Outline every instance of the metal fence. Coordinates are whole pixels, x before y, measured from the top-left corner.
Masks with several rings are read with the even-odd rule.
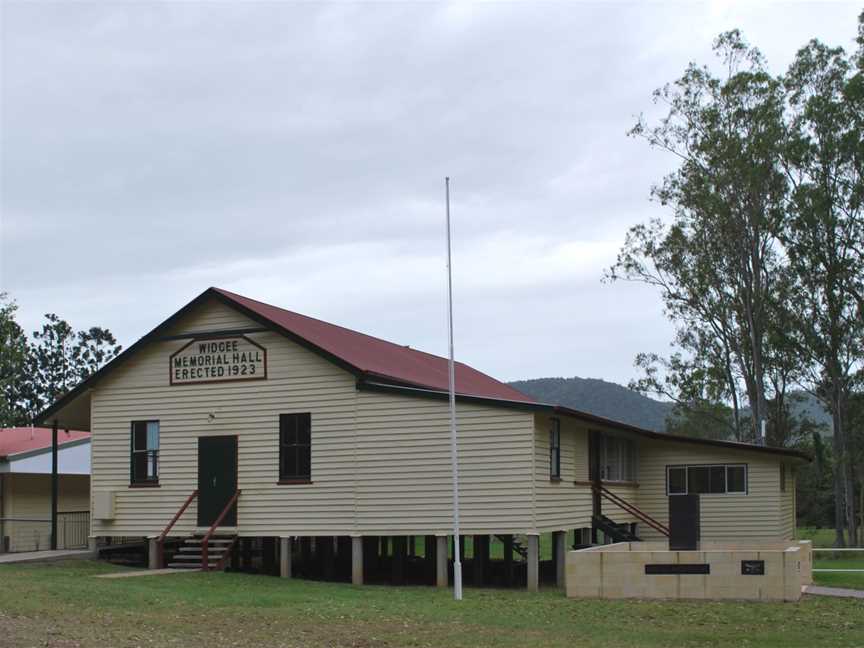
[[[813,548],[814,555],[817,552],[833,555],[820,557],[820,561],[824,562],[830,560],[851,560],[857,563],[859,559],[853,555],[847,554],[859,554],[861,557],[862,566],[864,566],[864,548]],[[821,572],[825,573],[829,572],[838,573],[864,573],[864,568],[813,568],[812,572]]]
[[[43,518],[16,517],[0,518],[0,552],[21,552],[47,550],[51,548],[51,520]],[[74,549],[87,548],[90,526],[90,511],[57,512],[57,549]]]
[[[72,549],[83,548],[87,548],[90,529],[90,511],[70,511],[58,513],[58,548]]]

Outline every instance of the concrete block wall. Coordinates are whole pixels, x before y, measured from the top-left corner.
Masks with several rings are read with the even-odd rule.
[[[620,543],[566,553],[566,596],[573,598],[621,599],[626,598],[667,599],[714,599],[796,601],[801,597],[801,587],[809,578],[808,548],[797,545],[774,548],[693,551],[641,550],[640,543]],[[645,574],[645,566],[651,564],[708,564],[709,574]],[[742,563],[746,560],[764,561],[764,575],[742,575]]]

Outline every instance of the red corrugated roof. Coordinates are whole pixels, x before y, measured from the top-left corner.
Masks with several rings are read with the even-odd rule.
[[[15,427],[13,428],[0,428],[0,458],[19,453],[42,449],[51,448],[52,438],[52,429],[41,427]],[[61,429],[58,433],[58,443],[62,445],[68,442],[91,437],[89,432],[71,430],[67,433]]]
[[[393,343],[220,289],[214,288],[216,292],[233,302],[299,337],[356,369],[374,378],[438,390],[448,390],[448,361],[444,358]],[[458,361],[455,365],[456,392],[460,394],[487,398],[534,403],[533,399],[512,387],[474,369]]]

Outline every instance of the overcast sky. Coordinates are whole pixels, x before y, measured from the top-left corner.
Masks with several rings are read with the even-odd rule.
[[[20,324],[32,332],[46,312],[56,312],[77,328],[105,325],[127,346],[207,287],[217,286],[433,353],[445,354],[444,175],[452,176],[456,350],[458,358],[501,379],[574,375],[626,382],[634,376],[633,357],[638,351],[667,351],[671,333],[655,293],[639,286],[600,283],[629,226],[665,212],[648,201],[649,189],[675,161],[624,135],[641,111],[652,115],[651,91],[681,74],[688,61],[711,62],[711,39],[724,30],[739,26],[779,73],[812,36],[851,49],[861,4],[683,3],[310,4],[234,2],[3,3],[2,10],[0,287],[18,301]]]

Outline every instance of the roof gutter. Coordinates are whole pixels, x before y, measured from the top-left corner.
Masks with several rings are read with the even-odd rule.
[[[449,400],[448,392],[426,387],[417,387],[394,383],[385,383],[361,379],[357,383],[357,389],[361,391],[370,391],[396,393],[403,395],[412,395],[440,400]],[[528,401],[519,401],[478,396],[456,393],[456,401],[533,411],[543,410],[554,411],[554,406]]]

